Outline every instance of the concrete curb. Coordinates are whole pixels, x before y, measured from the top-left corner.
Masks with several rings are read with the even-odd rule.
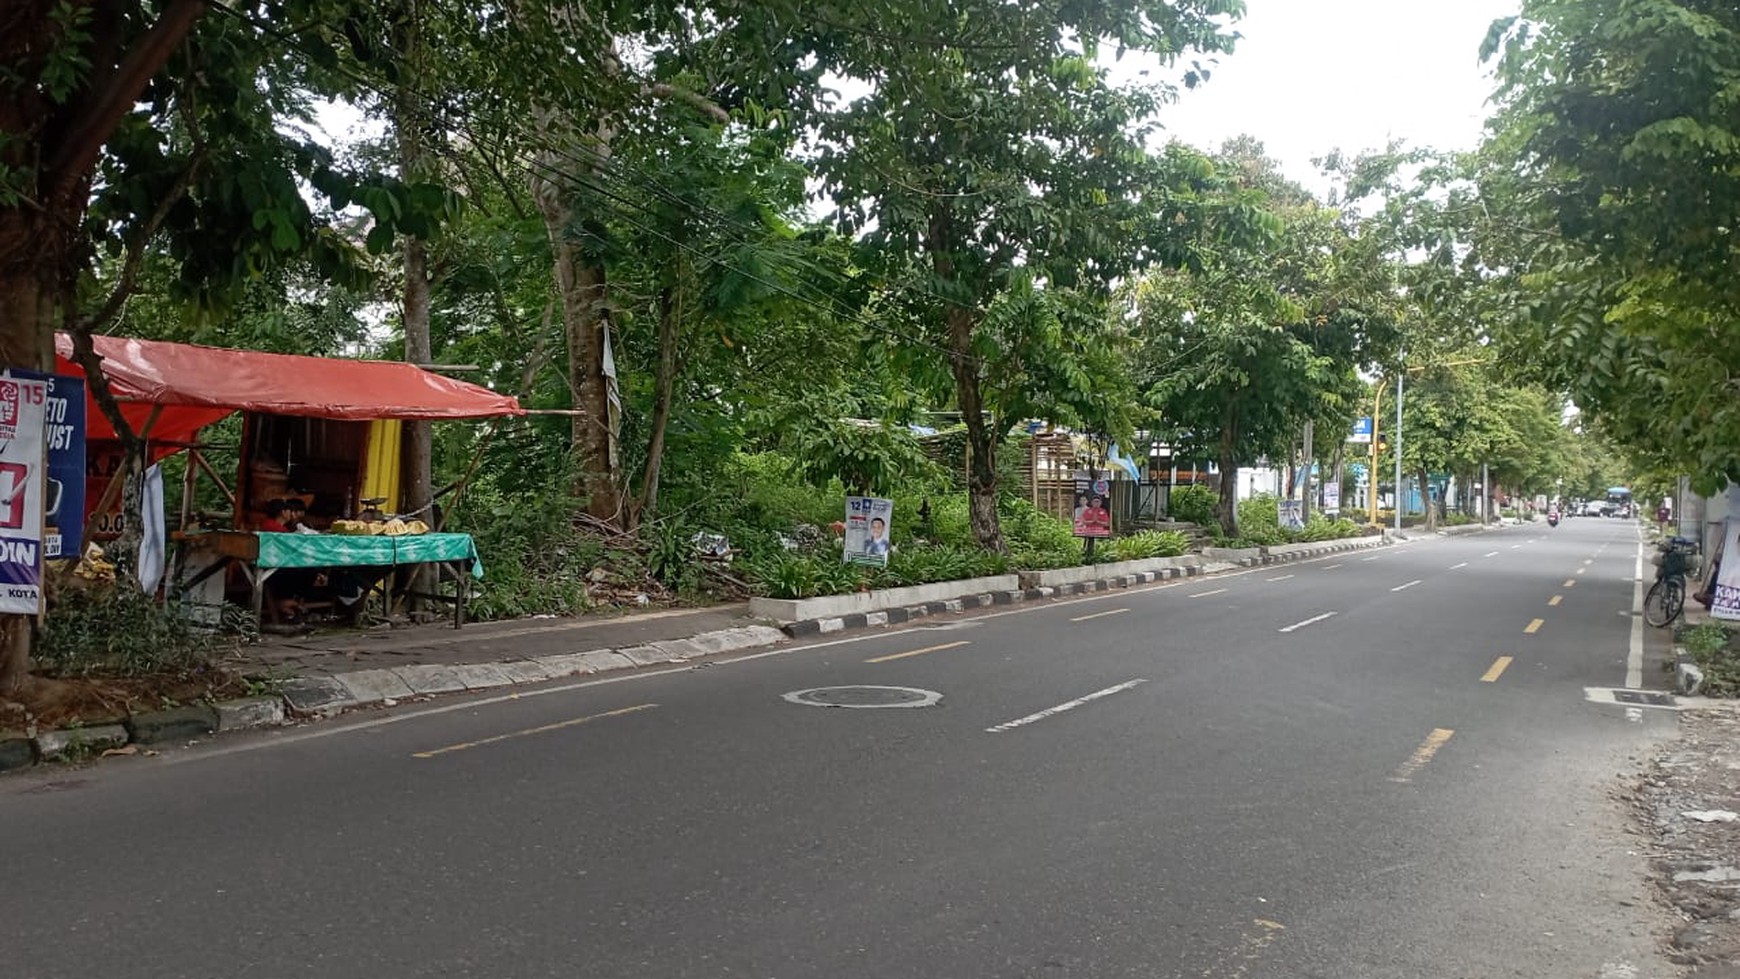
[[[1675,660],[1675,690],[1678,695],[1688,697],[1698,695],[1705,680],[1705,674],[1682,644],[1674,644]]]
[[[933,615],[995,605],[1006,605],[1086,594],[1180,578],[1202,577],[1264,564],[1291,562],[1336,553],[1387,545],[1388,541],[1378,535],[1308,544],[1282,546],[1292,549],[1273,556],[1262,554],[1263,548],[1241,549],[1223,553],[1250,554],[1238,562],[1223,559],[1210,564],[1195,564],[1057,585],[991,592],[946,602],[933,602],[876,612],[797,621],[781,625],[783,632],[792,638],[806,638],[865,627],[900,624]]]

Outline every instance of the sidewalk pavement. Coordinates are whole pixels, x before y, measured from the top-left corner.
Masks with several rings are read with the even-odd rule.
[[[272,637],[240,650],[224,664],[242,674],[328,676],[365,670],[417,666],[443,666],[532,659],[584,650],[626,648],[766,623],[749,617],[747,602],[727,605],[608,615],[591,614],[581,618],[545,616],[469,624],[457,630],[439,623],[384,630],[333,630],[296,637]]]
[[[491,690],[601,672],[682,663],[699,657],[770,645],[787,638],[779,629],[748,617],[746,604],[623,615],[615,618],[527,619],[474,625],[459,630],[433,625],[371,633],[339,632],[264,643],[242,650],[223,665],[239,673],[282,680],[282,703],[291,717],[328,717],[363,706],[396,706],[401,701],[443,694]]]

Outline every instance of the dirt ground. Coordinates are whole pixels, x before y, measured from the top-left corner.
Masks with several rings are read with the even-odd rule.
[[[21,695],[14,699],[0,698],[0,732],[15,731],[49,730],[76,722],[86,725],[117,722],[133,711],[153,710],[205,700],[222,700],[248,695],[248,685],[239,677],[221,670],[203,668],[180,674],[135,678],[56,678],[32,677]]]
[[[1740,979],[1740,704],[1681,713],[1681,739],[1665,747],[1621,795],[1632,804],[1647,840],[1658,893],[1679,920],[1669,939],[1669,958],[1692,969],[1687,975],[1699,979]]]

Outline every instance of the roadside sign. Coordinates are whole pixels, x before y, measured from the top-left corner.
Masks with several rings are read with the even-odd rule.
[[[1079,476],[1075,481],[1073,505],[1073,534],[1078,537],[1102,539],[1112,537],[1112,522],[1109,508],[1110,500],[1110,481],[1104,478],[1094,479]]]
[[[1727,620],[1740,620],[1740,557],[1727,557],[1740,555],[1740,545],[1735,541],[1740,535],[1740,521],[1730,518],[1726,521],[1723,531],[1723,543],[1721,553],[1725,556],[1721,563],[1712,596],[1710,611],[1712,617]]]
[[[1352,432],[1347,441],[1351,443],[1364,444],[1371,444],[1373,432],[1373,419],[1369,417],[1362,417],[1355,420]]]
[[[45,381],[8,377],[0,379],[0,612],[35,615],[41,611],[42,551],[45,476],[44,427],[47,386]]]
[[[44,412],[44,441],[46,450],[45,523],[43,535],[43,559],[77,558],[82,552],[82,536],[85,522],[86,468],[86,405],[83,378],[13,369],[10,373],[14,376],[46,383],[47,396]]]
[[[879,498],[853,496],[847,498],[844,543],[844,558],[846,562],[886,567],[891,547],[890,538],[893,500]]]
[[[1323,508],[1327,511],[1336,511],[1340,509],[1341,503],[1341,486],[1337,481],[1332,481],[1323,485]]]
[[[1279,523],[1284,528],[1294,530],[1302,530],[1304,525],[1302,500],[1281,500],[1279,504]]]

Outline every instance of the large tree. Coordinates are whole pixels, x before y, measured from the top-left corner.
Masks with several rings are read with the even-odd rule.
[[[1143,146],[1171,89],[1116,87],[1098,63],[1100,51],[1145,50],[1170,65],[1190,51],[1213,53],[1230,47],[1229,19],[1243,11],[1236,0],[1156,0],[1074,3],[1045,0],[1016,7],[984,0],[947,4],[881,4],[842,15],[825,61],[867,91],[820,115],[814,167],[835,203],[838,229],[860,242],[859,262],[879,287],[886,334],[907,351],[930,359],[941,390],[966,425],[970,450],[968,481],[974,534],[983,547],[1000,548],[996,454],[1005,427],[1034,403],[1073,401],[1086,408],[1102,379],[1091,357],[1105,318],[1070,322],[1075,338],[1058,339],[1059,313],[1105,298],[1116,279],[1150,262],[1178,263],[1187,235],[1178,228],[1183,206],[1174,196],[1197,165],[1191,154],[1150,155]],[[1019,389],[999,388],[1000,379],[1025,378]],[[1184,79],[1194,84],[1201,70],[1193,66]]]
[[[1740,254],[1731,216],[1740,204],[1740,136],[1732,95],[1740,83],[1740,9],[1716,0],[1528,0],[1517,17],[1496,22],[1486,47],[1498,67],[1498,112],[1474,169],[1488,211],[1474,217],[1467,241],[1485,267],[1511,273],[1503,340],[1551,386],[1565,391],[1610,434],[1649,463],[1692,472],[1706,491],[1740,476],[1740,399],[1732,398],[1731,381],[1740,364],[1729,334],[1740,308],[1740,281],[1733,273]]]
[[[1223,533],[1235,536],[1237,470],[1258,459],[1289,460],[1308,421],[1327,433],[1346,432],[1363,398],[1357,371],[1388,361],[1396,342],[1395,271],[1381,249],[1358,235],[1354,219],[1319,203],[1295,183],[1285,180],[1253,139],[1229,142],[1219,155],[1221,216],[1264,214],[1268,235],[1213,235],[1205,241],[1197,268],[1149,275],[1134,286],[1132,296],[1142,348],[1138,370],[1146,402],[1159,414],[1159,428],[1185,452],[1214,458],[1220,470],[1219,520]]]

